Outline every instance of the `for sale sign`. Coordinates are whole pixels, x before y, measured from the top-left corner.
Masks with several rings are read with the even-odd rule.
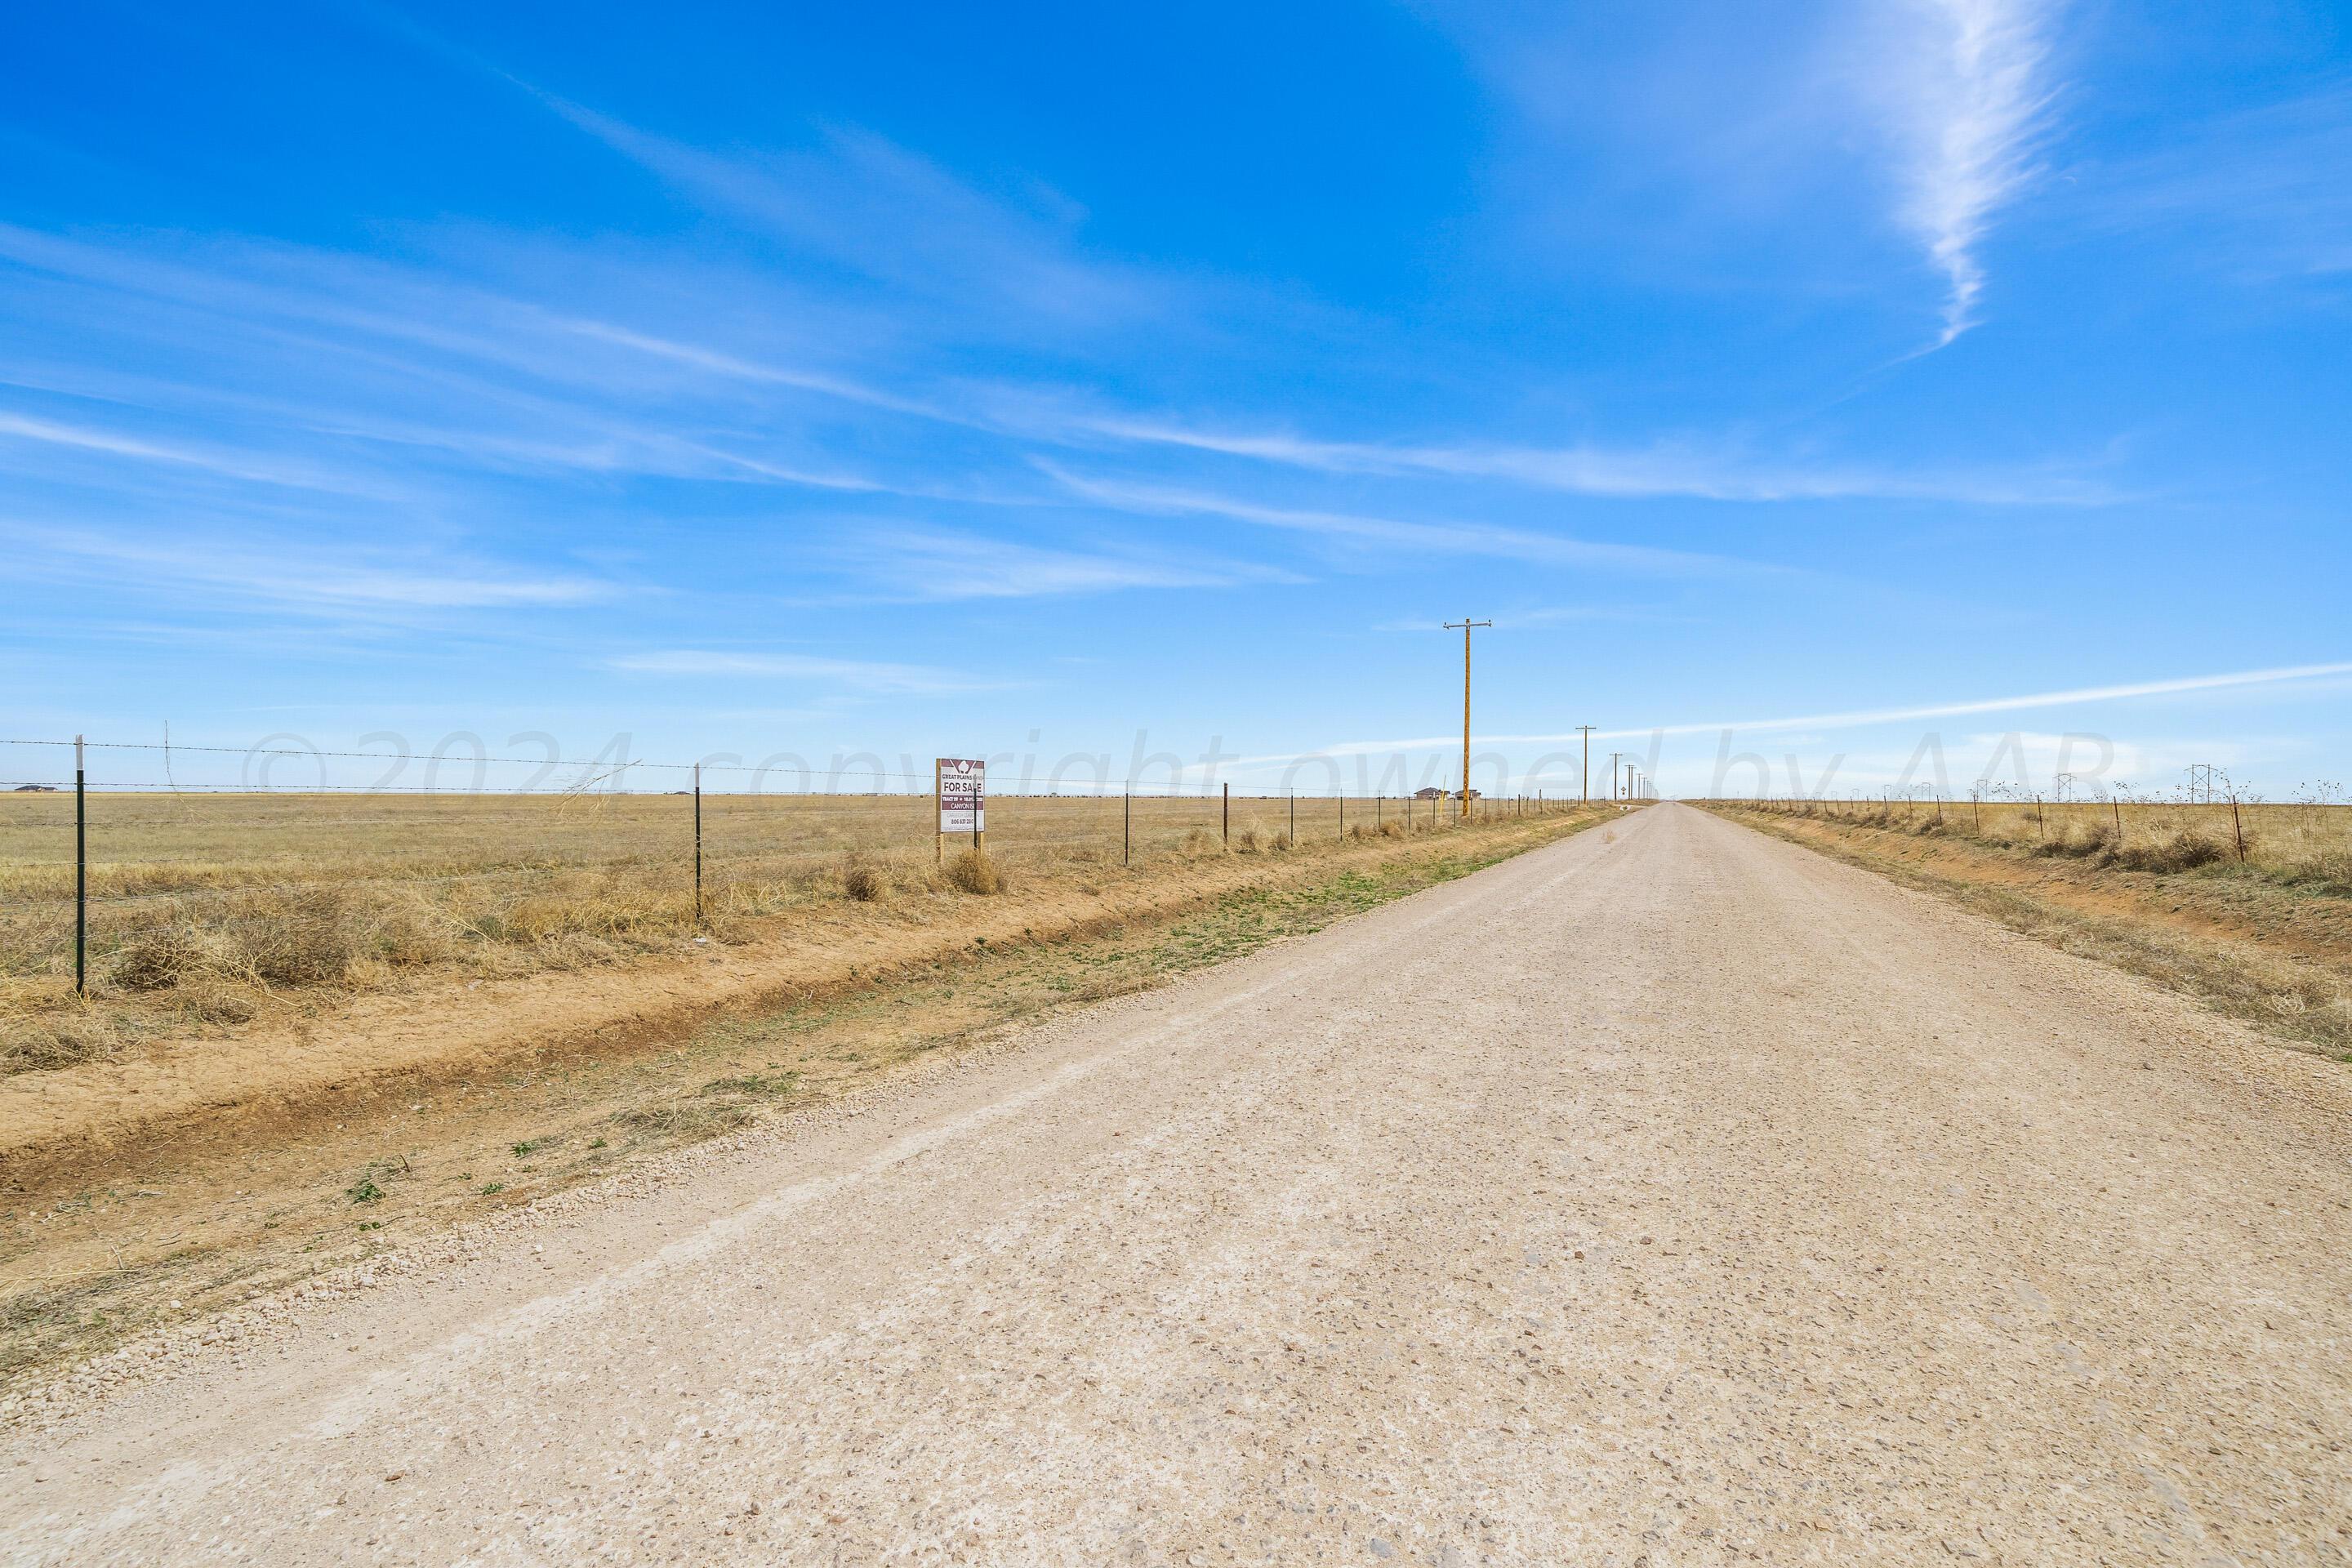
[[[984,830],[984,761],[940,758],[936,764],[940,833],[978,833]]]

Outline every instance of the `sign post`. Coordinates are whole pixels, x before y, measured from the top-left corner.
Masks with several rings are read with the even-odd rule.
[[[985,761],[980,760],[939,758],[935,760],[935,795],[939,816],[935,831],[935,864],[942,858],[944,837],[950,833],[970,833],[972,849],[979,851],[983,845]]]

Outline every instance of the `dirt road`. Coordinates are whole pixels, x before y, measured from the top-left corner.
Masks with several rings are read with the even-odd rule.
[[[0,1448],[0,1559],[36,1563],[1706,1563],[1709,1562],[2311,1563],[2352,1558],[2352,1068],[2282,1049],[2185,1003],[1846,868],[1683,807],[1661,806],[1297,943],[1050,1027],[1023,1049],[698,1166],[688,1179],[497,1237],[442,1268],[352,1296],[306,1303],[285,1328],[89,1409],[19,1426]]]

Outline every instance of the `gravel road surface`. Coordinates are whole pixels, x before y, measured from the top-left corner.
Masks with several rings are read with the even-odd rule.
[[[48,1563],[2346,1563],[2352,1552],[2352,1068],[2288,1051],[2136,981],[1696,810],[1666,805],[1251,959],[1040,1028],[1015,1048],[693,1165],[685,1176],[509,1228],[437,1268],[297,1308],[272,1331],[199,1352],[159,1380],[22,1422],[0,1442],[0,1561]]]

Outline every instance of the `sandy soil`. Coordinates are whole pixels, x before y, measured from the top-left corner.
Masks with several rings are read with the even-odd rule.
[[[0,1555],[13,1562],[1601,1563],[1781,1562],[2297,1563],[2352,1560],[2351,1083],[2340,1065],[2283,1050],[2183,1001],[1840,864],[1687,809],[1665,805],[1152,995],[1105,1005],[892,1100],[704,1159],[688,1179],[509,1226],[378,1289],[316,1299],[133,1391],[20,1422],[0,1447]]]

